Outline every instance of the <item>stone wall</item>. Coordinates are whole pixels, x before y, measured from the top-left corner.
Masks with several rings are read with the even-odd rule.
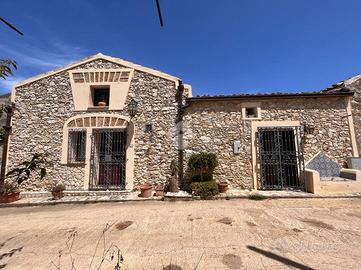
[[[242,120],[241,109],[241,101],[226,101],[212,101],[192,102],[187,109],[184,117],[185,127],[185,150],[187,158],[192,152],[212,151],[218,155],[220,163],[216,171],[217,180],[228,180],[234,187],[253,188],[252,169],[251,130],[251,121],[259,120]],[[311,158],[321,150],[342,166],[352,151],[346,109],[348,98],[330,97],[328,98],[316,98],[270,99],[261,101],[261,107],[262,121],[276,121],[297,120],[314,127],[313,134],[306,135],[305,146],[305,162]],[[233,143],[236,139],[241,141],[241,154],[233,155]]]
[[[12,121],[12,130],[8,160],[8,169],[30,158],[32,153],[47,151],[54,165],[48,169],[48,176],[41,181],[37,175],[22,185],[22,190],[44,190],[47,182],[54,180],[65,183],[68,189],[82,189],[84,184],[84,166],[69,166],[60,164],[62,147],[64,123],[71,117],[89,112],[75,112],[74,107],[68,71],[64,71],[17,88],[15,101],[16,109]],[[135,125],[135,154],[134,185],[144,182],[164,182],[170,174],[169,166],[172,159],[176,158],[177,152],[174,128],[177,113],[176,92],[175,83],[140,71],[135,71],[131,82],[126,105],[132,95],[139,103],[139,112],[132,120]],[[120,69],[125,67],[103,60],[95,60],[77,67],[74,69],[104,69]],[[144,126],[149,123],[153,124],[153,133],[146,133]],[[128,111],[106,111],[110,114],[115,113],[128,116]]]

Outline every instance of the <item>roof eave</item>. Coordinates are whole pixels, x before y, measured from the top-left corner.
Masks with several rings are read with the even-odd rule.
[[[282,99],[305,98],[317,98],[322,97],[320,98],[329,97],[342,97],[353,96],[355,92],[351,92],[329,93],[323,93],[319,92],[321,93],[317,93],[283,94],[271,94],[249,95],[243,95],[225,96],[195,97],[187,98],[187,102],[195,102],[200,101],[198,102],[207,101],[215,101],[236,100],[241,100],[264,99]]]

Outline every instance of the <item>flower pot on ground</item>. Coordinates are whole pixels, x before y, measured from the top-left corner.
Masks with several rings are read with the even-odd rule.
[[[20,193],[16,185],[8,183],[4,183],[3,187],[1,187],[0,192],[0,203],[10,203],[19,200],[20,196]]]
[[[162,185],[158,185],[157,187],[156,185],[155,192],[155,196],[159,197],[163,197],[164,195],[164,186]]]
[[[140,186],[140,190],[141,192],[139,196],[144,198],[148,198],[151,197],[152,193],[152,185],[150,184],[144,184]]]
[[[54,200],[57,200],[62,198],[63,196],[63,192],[65,189],[65,185],[63,184],[56,184],[56,186],[55,184],[51,190],[52,195]]]
[[[228,183],[225,181],[220,181],[222,182],[218,182],[218,188],[220,193],[225,193],[228,189]]]

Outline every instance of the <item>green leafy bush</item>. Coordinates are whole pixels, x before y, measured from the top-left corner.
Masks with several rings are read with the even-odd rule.
[[[267,197],[261,194],[257,193],[252,193],[254,194],[250,194],[249,197],[250,200],[256,200],[258,201],[267,199]]]
[[[200,196],[201,199],[210,199],[214,196],[219,194],[218,186],[216,182],[214,181],[208,181],[206,182],[195,182],[191,184],[192,193],[197,196]]]
[[[29,179],[32,172],[35,171],[39,170],[40,178],[41,179],[42,179],[46,176],[47,172],[45,167],[51,164],[51,163],[48,159],[48,154],[46,153],[34,153],[30,159],[30,160],[25,161],[18,165],[13,169],[6,174],[7,177],[15,177],[17,182],[19,185],[26,180]]]
[[[196,154],[192,154],[188,162],[188,167],[191,172],[191,178],[192,182],[205,182],[212,181],[213,179],[213,174],[214,170],[218,165],[218,160],[216,154],[212,153],[207,153],[203,152],[203,153]]]

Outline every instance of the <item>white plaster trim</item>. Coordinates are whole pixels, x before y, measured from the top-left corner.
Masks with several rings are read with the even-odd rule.
[[[261,103],[259,102],[242,102],[241,104],[242,116],[242,120],[260,120],[262,119],[261,112]],[[255,108],[257,112],[257,117],[254,117],[250,118],[246,116],[246,108]]]
[[[321,151],[317,152],[314,156],[311,157],[313,158],[309,159],[306,163],[305,161],[305,167],[318,155],[323,152]]]
[[[352,112],[351,103],[351,99],[353,98],[349,97],[347,101],[347,105],[346,109],[347,115],[348,120],[350,137],[351,141],[352,151],[352,155],[355,157],[359,157],[358,147],[357,146],[357,142],[354,125]]]

